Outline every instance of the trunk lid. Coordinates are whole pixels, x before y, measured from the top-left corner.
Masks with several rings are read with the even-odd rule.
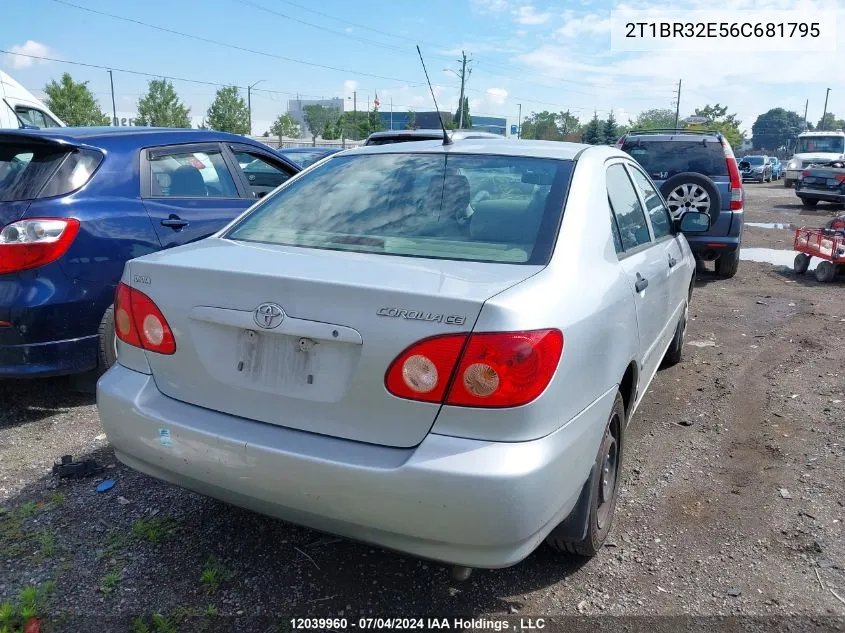
[[[177,339],[175,355],[146,353],[158,388],[169,397],[232,415],[291,428],[375,444],[403,447],[416,446],[430,430],[440,405],[407,401],[389,395],[384,386],[384,376],[391,362],[409,345],[429,336],[471,330],[485,300],[538,272],[543,266],[481,263],[343,252],[211,239],[170,251],[150,255],[131,261],[125,280],[157,303]]]

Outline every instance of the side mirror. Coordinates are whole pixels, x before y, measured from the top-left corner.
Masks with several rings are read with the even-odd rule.
[[[711,224],[711,219],[710,214],[693,211],[686,211],[676,222],[676,227],[680,232],[687,233],[699,233],[709,231]]]

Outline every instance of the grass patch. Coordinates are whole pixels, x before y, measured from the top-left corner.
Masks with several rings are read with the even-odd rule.
[[[54,534],[47,530],[43,530],[38,535],[39,553],[42,558],[48,559],[53,557],[57,551]]]
[[[205,565],[200,576],[200,581],[210,593],[218,590],[225,577],[225,569],[217,561],[208,561]]]
[[[132,530],[136,537],[151,542],[159,542],[174,529],[176,524],[175,520],[169,517],[154,517],[150,519],[138,519],[133,523]]]
[[[50,492],[46,497],[47,502],[52,508],[56,508],[61,507],[66,503],[66,495],[61,492]]]
[[[136,617],[131,624],[131,633],[178,633],[175,625],[171,618],[166,617],[160,614],[155,614],[148,618]]]
[[[0,605],[0,631],[14,633],[22,630],[30,620],[43,615],[47,600],[54,587],[54,583],[48,582],[39,587],[27,586],[21,590],[16,601],[12,602],[5,602]]]
[[[109,558],[115,557],[122,552],[123,549],[129,545],[130,541],[130,536],[126,533],[116,529],[113,529],[108,532],[106,536],[103,549],[98,558],[108,557]]]
[[[204,612],[204,616],[210,618],[217,617],[218,613],[218,609],[215,604],[211,604],[206,607]]]
[[[100,589],[102,593],[109,594],[113,593],[117,589],[120,578],[120,574],[114,571],[113,571],[106,574],[101,581]]]

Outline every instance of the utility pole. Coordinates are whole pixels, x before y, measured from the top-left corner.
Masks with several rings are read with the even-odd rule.
[[[522,105],[521,103],[517,105],[519,109],[518,112],[518,119],[517,134],[517,138],[520,139],[521,137],[521,111]]]
[[[253,84],[248,87],[248,113],[249,131],[249,135],[252,136],[252,121],[251,98],[251,91],[253,87],[264,81],[265,80],[259,80]]]
[[[822,125],[822,129],[825,125],[825,121],[827,110],[828,99],[831,88],[827,88],[824,107],[823,114],[821,121]]]
[[[807,128],[807,123],[808,105],[809,101],[808,98],[805,102],[805,107],[804,120],[803,129],[806,130]]]
[[[679,80],[677,94],[676,104],[675,123],[674,127],[678,130],[679,120],[679,112],[681,93],[682,80],[680,78]]]
[[[116,106],[114,89],[113,78],[113,74],[111,69],[109,69],[108,72],[110,76],[111,94],[113,109],[113,125],[118,127],[118,120],[116,112]]]
[[[357,139],[357,128],[358,124],[357,119],[357,91],[353,91],[353,106],[354,114],[353,118],[354,122],[354,135],[356,141]]]
[[[391,132],[393,129],[393,107],[392,98],[391,96],[390,103],[390,126]]]

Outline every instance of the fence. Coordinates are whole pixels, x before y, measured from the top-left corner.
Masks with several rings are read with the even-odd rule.
[[[252,139],[265,144],[276,149],[304,148],[317,147],[347,149],[361,146],[364,141],[340,140],[326,140],[318,138],[315,143],[307,139],[292,139],[284,137],[282,138],[271,136],[267,137],[261,136],[253,136]]]

